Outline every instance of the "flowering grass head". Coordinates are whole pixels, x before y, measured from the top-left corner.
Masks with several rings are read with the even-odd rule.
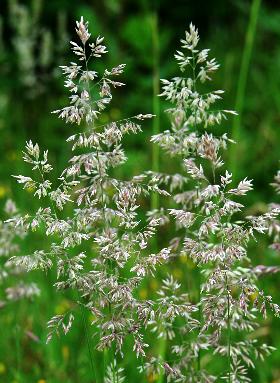
[[[167,247],[154,254],[149,251],[149,243],[160,223],[160,219],[153,218],[141,223],[138,216],[138,202],[140,194],[148,195],[152,191],[166,193],[160,190],[157,184],[146,182],[143,176],[135,177],[128,181],[115,179],[113,169],[127,160],[121,141],[125,135],[141,132],[140,122],[152,118],[151,114],[139,114],[132,117],[103,124],[101,119],[103,111],[108,108],[113,96],[113,89],[125,86],[117,79],[124,72],[124,64],[105,70],[100,74],[95,69],[94,63],[103,57],[107,52],[103,37],[98,36],[95,40],[91,40],[91,34],[88,29],[88,23],[83,18],[75,24],[79,42],[71,42],[71,48],[78,61],[61,67],[65,80],[65,86],[70,92],[69,105],[53,112],[66,122],[82,127],[81,132],[75,132],[67,139],[75,153],[61,174],[56,185],[51,180],[50,175],[53,169],[48,160],[48,152],[40,149],[38,144],[27,142],[23,158],[31,166],[35,177],[16,176],[17,181],[25,188],[34,189],[34,196],[46,202],[32,215],[25,216],[21,221],[30,230],[43,229],[46,236],[53,238],[49,250],[41,249],[30,255],[12,258],[10,262],[23,266],[29,271],[37,269],[46,270],[54,267],[57,272],[57,281],[54,286],[61,291],[71,289],[74,293],[76,304],[92,313],[92,322],[96,331],[96,343],[99,351],[114,345],[116,351],[121,352],[126,337],[134,338],[133,348],[138,356],[145,355],[146,344],[143,339],[142,330],[155,315],[155,302],[137,298],[137,289],[148,274],[153,272],[159,264],[168,260],[170,251]],[[49,329],[48,342],[54,334],[61,332],[67,333],[74,322],[75,312],[72,304],[70,309],[65,313],[54,316],[48,323]],[[65,211],[72,213],[65,215]]]

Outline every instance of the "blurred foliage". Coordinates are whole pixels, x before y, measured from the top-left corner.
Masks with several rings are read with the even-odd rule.
[[[70,61],[68,42],[72,37],[74,21],[82,15],[89,21],[91,33],[104,35],[110,52],[107,65],[112,67],[121,62],[128,64],[123,79],[127,85],[118,92],[107,120],[125,117],[136,114],[153,112],[153,53],[151,16],[155,10],[159,15],[160,77],[168,78],[176,75],[177,71],[173,56],[186,27],[192,21],[199,29],[203,47],[210,47],[222,66],[215,79],[216,88],[226,89],[225,108],[230,109],[235,104],[237,84],[251,5],[250,0],[198,0],[194,1],[140,0],[82,0],[75,2],[67,0],[2,0],[0,24],[0,147],[1,154],[0,171],[0,205],[11,196],[23,210],[34,209],[37,203],[16,186],[10,175],[24,172],[21,152],[27,139],[38,141],[42,147],[49,149],[51,160],[59,170],[68,158],[69,148],[64,141],[73,129],[52,115],[51,111],[65,104],[66,96],[58,67]],[[279,166],[280,122],[280,7],[277,1],[262,1],[245,90],[245,99],[238,150],[236,180],[247,176],[254,179],[255,189],[247,199],[250,213],[256,213],[265,209],[265,204],[276,199],[269,185]],[[85,338],[82,331],[77,328],[66,337],[45,346],[46,328],[45,324],[54,312],[61,313],[70,303],[70,297],[59,297],[50,286],[54,276],[33,274],[26,277],[38,281],[42,290],[41,298],[31,303],[22,302],[15,307],[2,309],[0,322],[2,330],[0,340],[0,357],[0,382],[81,382],[86,383],[91,381]],[[149,169],[152,156],[152,148],[149,142],[153,127],[146,123],[144,132],[136,137],[130,136],[125,140],[129,161],[118,171],[118,176],[125,178]],[[264,323],[258,336],[265,337],[267,342],[279,348],[267,361],[252,372],[253,383],[280,382],[280,339],[279,322],[275,319],[269,319]],[[257,262],[265,264],[279,263],[272,252],[267,250],[266,242],[260,242],[252,248],[252,257]],[[267,291],[280,303],[279,276],[268,277],[264,282]],[[128,382],[140,382],[136,369],[137,362],[130,355],[125,366]],[[183,284],[188,284],[183,269],[192,274],[192,266],[178,263],[172,264],[172,271]],[[160,170],[176,171],[176,165],[160,156]],[[168,129],[168,121],[163,112],[166,106],[161,100],[160,130]],[[156,279],[138,293],[145,297],[153,291],[158,283]],[[100,354],[96,356],[97,363],[104,363]],[[30,245],[27,239],[22,246],[27,249]],[[157,381],[152,377],[146,377],[149,382]],[[230,125],[222,127],[231,133]],[[212,362],[206,359],[202,363]]]

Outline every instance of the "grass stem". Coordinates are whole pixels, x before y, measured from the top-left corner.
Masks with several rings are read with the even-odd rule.
[[[231,383],[231,332],[230,313],[230,292],[228,284],[228,279],[226,274],[226,280],[227,300],[227,361],[228,367],[227,365],[228,371],[228,383]]]
[[[160,131],[160,101],[158,96],[160,91],[160,85],[159,62],[159,47],[158,24],[158,16],[156,11],[151,12],[151,22],[152,44],[153,68],[153,114],[157,116],[153,118],[153,135],[157,135]],[[159,145],[152,145],[152,169],[155,173],[159,171]],[[157,209],[159,205],[159,197],[158,193],[153,193],[151,201],[151,209]]]
[[[245,101],[245,94],[248,75],[252,52],[256,31],[257,22],[261,3],[261,0],[252,0],[251,4],[250,15],[247,30],[243,52],[240,70],[237,87],[237,92],[235,106],[235,110],[239,113],[234,119],[232,131],[232,138],[235,142],[239,142],[241,127],[242,115],[244,107]],[[236,173],[237,165],[239,159],[238,152],[238,148],[237,144],[233,144],[230,148],[229,155],[229,167],[232,173],[234,178]]]
[[[90,338],[88,329],[88,325],[86,317],[86,312],[85,308],[83,304],[81,304],[81,308],[83,324],[87,345],[90,362],[90,363],[92,374],[95,380],[95,383],[97,383],[97,379],[96,372],[94,367],[93,358],[93,354],[92,352]]]
[[[16,323],[15,330],[15,337],[16,355],[16,378],[19,382],[21,381],[20,377],[21,363],[21,353],[20,336],[20,332],[18,323]]]
[[[201,305],[200,306],[201,296],[201,271],[199,267],[197,269],[198,287],[198,301],[199,307],[198,312],[199,330],[198,336],[199,334],[200,336],[202,318]],[[200,374],[201,366],[201,352],[199,348],[198,353],[197,362],[197,366],[198,374]]]
[[[151,14],[151,22],[152,44],[153,68],[153,113],[156,117],[153,118],[153,135],[159,134],[160,130],[160,102],[158,97],[160,90],[160,84],[159,61],[159,52],[160,54],[159,45],[158,20],[158,15],[155,9]],[[152,145],[152,171],[157,172],[159,171],[159,145]],[[161,358],[164,362],[166,353],[167,346],[167,342],[165,338],[162,338],[160,341],[158,346],[160,359]],[[159,209],[159,197],[158,193],[153,193],[151,199],[151,209]],[[164,374],[163,372],[159,374],[158,383],[162,383],[164,380]],[[157,251],[157,243],[155,238],[154,243],[154,250]]]
[[[17,307],[16,306],[15,325],[14,329],[15,343],[15,347],[16,367],[16,371],[15,376],[16,374],[16,380],[21,383],[21,365],[22,359],[21,340],[21,333],[19,323],[19,318],[21,314],[20,310],[21,306],[21,301]]]

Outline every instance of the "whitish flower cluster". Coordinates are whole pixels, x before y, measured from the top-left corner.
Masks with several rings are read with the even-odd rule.
[[[17,0],[8,0],[8,15],[10,22],[10,26],[13,32],[12,45],[13,43],[13,52],[16,59],[17,72],[19,81],[25,89],[25,93],[30,97],[35,97],[38,93],[42,93],[46,84],[46,79],[50,80],[50,75],[53,75],[53,57],[59,58],[64,51],[67,40],[66,31],[66,15],[62,12],[59,13],[57,19],[58,35],[54,36],[50,30],[46,27],[42,27],[39,23],[42,13],[43,1],[33,1],[31,6]],[[11,46],[4,47],[9,55]]]
[[[162,81],[163,87],[162,95],[173,104],[167,111],[171,122],[171,129],[153,137],[152,141],[158,143],[170,156],[179,156],[182,160],[182,176],[173,176],[161,174],[152,174],[161,183],[170,183],[175,205],[169,212],[176,224],[178,235],[170,242],[177,254],[190,260],[197,266],[197,277],[195,283],[197,290],[197,311],[192,315],[179,304],[178,311],[185,312],[186,321],[181,325],[172,328],[162,319],[155,327],[161,337],[166,333],[175,340],[172,349],[174,356],[173,362],[163,364],[168,381],[193,383],[202,382],[215,382],[221,379],[234,383],[251,381],[246,370],[253,367],[255,358],[264,356],[270,353],[271,347],[257,342],[251,334],[258,326],[257,313],[261,312],[265,316],[267,306],[279,317],[280,308],[258,288],[257,280],[259,276],[276,270],[262,266],[253,267],[247,253],[248,241],[258,233],[267,232],[269,222],[276,219],[279,213],[279,207],[274,207],[267,213],[258,217],[250,217],[244,221],[238,219],[243,206],[239,199],[252,189],[252,181],[246,178],[234,186],[230,172],[222,170],[223,162],[221,151],[226,149],[229,140],[226,134],[217,136],[212,128],[222,123],[228,114],[236,114],[232,111],[214,109],[214,104],[221,99],[222,89],[204,93],[201,84],[210,79],[219,66],[214,59],[208,59],[209,50],[198,50],[199,35],[192,23],[182,42],[182,50],[177,52],[175,57],[184,76]],[[218,371],[211,367],[216,363],[211,363],[215,357],[225,358],[227,367],[226,371]],[[201,365],[201,355],[207,355],[208,364]],[[153,359],[146,367],[152,369],[158,364]],[[176,283],[174,280],[172,286],[173,293],[176,297]]]
[[[273,238],[273,243],[270,247],[279,253],[280,251],[280,224],[279,220],[275,219],[270,222],[269,229],[269,233]],[[277,194],[279,195],[280,193],[280,171],[278,171],[274,178],[274,182],[271,184],[274,188]],[[280,204],[274,203],[270,205],[270,209],[280,208]]]
[[[108,367],[107,365],[106,375],[104,381],[104,383],[110,383],[114,382],[123,383],[125,382],[124,369],[117,366],[117,363],[115,359]]]
[[[12,222],[0,220],[0,283],[1,289],[0,308],[7,304],[25,298],[30,298],[39,295],[39,289],[35,283],[26,283],[24,280],[24,276],[25,270],[19,266],[15,266],[9,262],[9,258],[20,252],[19,242],[26,236],[26,231],[24,226],[17,226],[16,228]],[[11,217],[14,219],[20,219],[17,208],[13,201],[8,200],[5,205],[4,211],[6,218]]]
[[[86,125],[86,129],[69,137],[75,155],[69,161],[69,165],[63,171],[55,187],[48,178],[52,168],[48,161],[48,151],[41,152],[38,144],[27,143],[23,158],[32,167],[34,177],[20,175],[15,177],[23,187],[34,191],[34,195],[45,201],[34,215],[13,220],[17,226],[22,224],[35,232],[39,228],[53,240],[49,250],[40,249],[29,255],[11,258],[10,264],[19,265],[29,271],[36,269],[47,270],[54,267],[57,271],[56,288],[61,291],[72,289],[76,295],[76,304],[66,314],[53,317],[49,322],[49,341],[55,332],[68,332],[74,320],[75,308],[80,306],[92,313],[92,322],[97,333],[95,343],[100,350],[113,346],[120,352],[127,335],[135,342],[133,348],[137,355],[145,355],[146,344],[143,340],[142,330],[153,319],[158,307],[158,302],[138,300],[136,292],[143,279],[159,265],[169,259],[171,249],[165,248],[154,254],[149,251],[149,243],[161,222],[160,218],[150,217],[147,222],[140,222],[138,215],[138,199],[141,192],[148,196],[151,191],[162,192],[154,182],[144,184],[145,177],[135,177],[130,181],[122,181],[115,178],[111,169],[127,161],[121,142],[124,135],[141,131],[140,121],[151,118],[150,114],[139,114],[133,117],[104,124],[100,123],[100,115],[112,99],[112,88],[123,86],[123,83],[115,80],[124,70],[123,64],[117,66],[100,74],[90,66],[107,52],[102,36],[91,42],[87,22],[82,19],[76,23],[76,30],[80,43],[71,42],[71,48],[79,60],[61,68],[66,78],[65,86],[70,92],[70,105],[54,112],[67,122]]]

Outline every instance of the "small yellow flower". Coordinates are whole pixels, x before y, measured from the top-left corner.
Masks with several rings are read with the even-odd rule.
[[[46,383],[46,380],[45,379],[41,379],[37,382],[40,383]]]
[[[0,362],[0,374],[4,374],[6,372],[6,368],[5,364]]]

